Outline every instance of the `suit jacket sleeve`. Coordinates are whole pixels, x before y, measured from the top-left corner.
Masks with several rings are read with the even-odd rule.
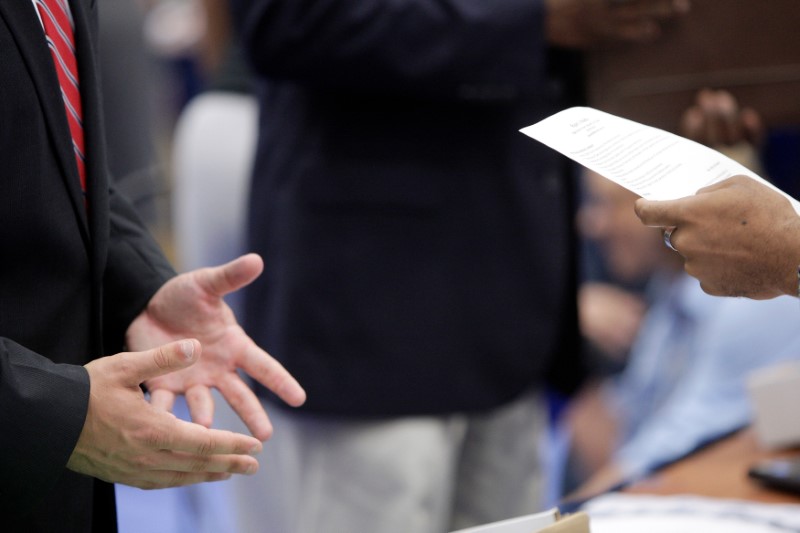
[[[13,480],[13,484],[0,484],[0,511],[19,512],[36,503],[56,481],[73,450],[84,424],[88,403],[90,386],[88,374],[83,366],[56,363],[8,339],[0,337],[0,426],[14,431],[0,431],[0,479]],[[148,300],[174,272],[155,242],[141,223],[129,203],[112,191],[111,198],[110,236],[104,290],[106,353],[116,353],[122,348],[124,333],[131,321],[145,306]]]
[[[544,2],[540,0],[493,0],[485,2],[470,0],[358,0],[233,0],[234,16],[242,32],[246,48],[257,71],[274,79],[290,79],[335,89],[390,91],[425,97],[503,100],[535,94],[545,90],[548,51],[544,38]]]
[[[152,296],[175,272],[158,245],[139,218],[132,206],[124,196],[117,192],[112,184],[110,195],[110,234],[108,254],[103,284],[103,293],[104,323],[103,330],[106,352],[115,353],[123,348],[125,332],[132,321],[145,307]]]
[[[84,424],[89,395],[89,375],[82,366],[57,364],[7,339],[0,338],[0,427],[6,428],[0,433],[0,478],[7,481],[0,485],[0,514],[5,515],[9,512],[20,512],[39,500],[44,492],[55,483],[73,450]]]

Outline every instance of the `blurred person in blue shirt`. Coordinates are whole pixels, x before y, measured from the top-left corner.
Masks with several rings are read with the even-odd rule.
[[[791,359],[800,359],[800,332],[797,328],[800,311],[794,298],[783,297],[768,301],[715,298],[704,293],[698,281],[683,272],[683,257],[663,245],[659,229],[641,226],[632,208],[637,196],[598,175],[589,172],[584,177],[589,199],[579,213],[579,226],[583,235],[599,244],[611,273],[626,284],[646,281],[645,299],[648,306],[632,345],[627,366],[619,375],[587,391],[571,406],[567,419],[571,441],[570,471],[578,480],[590,478],[581,492],[585,494],[648,473],[660,465],[682,457],[699,446],[750,423],[752,413],[745,387],[746,377],[754,370]],[[758,144],[760,124],[753,110],[741,109],[728,92],[707,90],[699,92],[696,105],[687,110],[682,121],[684,134],[698,141],[713,145],[758,171]]]
[[[795,300],[788,296],[766,301],[717,298],[704,293],[698,281],[683,272],[681,256],[666,248],[661,241],[659,230],[642,226],[633,212],[634,194],[597,175],[586,175],[591,200],[581,211],[581,228],[589,237],[599,240],[613,273],[625,279],[635,276],[649,276],[645,297],[649,305],[631,349],[627,366],[622,373],[586,393],[573,404],[567,417],[571,435],[573,466],[590,479],[584,488],[600,489],[647,473],[662,464],[682,457],[704,443],[748,424],[751,419],[751,409],[745,387],[745,379],[753,370],[790,359],[800,359],[800,311]]]

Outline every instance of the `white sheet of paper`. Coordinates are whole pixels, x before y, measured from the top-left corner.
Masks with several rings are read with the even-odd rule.
[[[714,532],[737,533],[783,533],[800,530],[800,504],[772,504],[730,499],[722,499],[690,495],[660,496],[614,493],[608,493],[590,501],[582,507],[590,516],[592,533],[675,533],[710,533]]]
[[[692,195],[699,189],[735,175],[746,175],[777,190],[791,201],[796,211],[800,214],[800,203],[742,165],[713,149],[677,135],[588,107],[574,107],[566,109],[520,131],[612,181],[646,198],[654,200],[668,200]]]
[[[483,525],[459,530],[451,533],[534,533],[547,526],[556,523],[558,512],[556,507],[542,512]]]

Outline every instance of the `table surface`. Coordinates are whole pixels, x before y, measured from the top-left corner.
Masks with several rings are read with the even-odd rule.
[[[761,448],[752,429],[745,429],[690,456],[667,467],[655,474],[626,488],[623,492],[645,494],[693,494],[712,497],[741,499],[767,503],[787,503],[800,504],[800,497],[768,488],[748,477],[747,470],[753,463],[764,459],[800,456],[800,449],[777,451],[771,451]]]

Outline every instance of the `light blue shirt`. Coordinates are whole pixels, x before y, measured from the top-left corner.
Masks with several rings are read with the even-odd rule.
[[[746,389],[746,378],[753,370],[800,357],[800,301],[788,296],[764,301],[710,296],[704,293],[695,279],[684,274],[672,279],[656,278],[651,285],[652,303],[630,355],[629,364],[616,381],[606,389],[607,398],[623,422],[622,441],[613,459],[628,479],[644,474],[661,464],[681,457],[705,442],[751,422],[751,407]]]

